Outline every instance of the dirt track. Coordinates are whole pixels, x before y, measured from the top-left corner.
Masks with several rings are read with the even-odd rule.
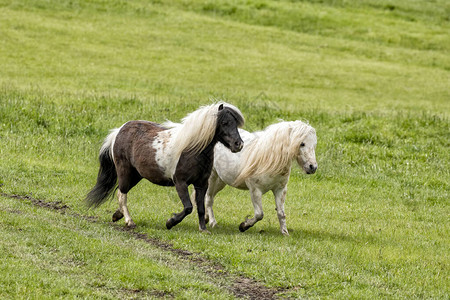
[[[276,294],[283,290],[271,289],[266,287],[262,284],[250,278],[235,275],[227,272],[223,266],[205,258],[199,253],[194,253],[186,250],[174,248],[172,244],[161,240],[149,237],[147,234],[138,232],[134,229],[130,229],[126,227],[111,223],[116,230],[126,232],[135,239],[143,241],[157,247],[162,250],[169,252],[177,256],[181,259],[193,264],[209,276],[213,278],[221,279],[225,279],[224,281],[229,283],[225,288],[231,292],[236,298],[255,299],[277,299]],[[69,206],[60,201],[52,202],[36,199],[31,196],[15,195],[1,193],[2,196],[23,201],[27,201],[36,206],[54,211],[63,214],[69,215],[77,218],[81,218],[94,223],[100,223],[97,217],[86,216],[73,212]],[[163,298],[171,295],[159,295]]]

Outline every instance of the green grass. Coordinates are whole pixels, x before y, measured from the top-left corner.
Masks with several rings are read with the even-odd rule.
[[[222,264],[229,273],[254,278],[269,287],[284,288],[281,296],[315,298],[449,298],[449,273],[450,125],[448,120],[450,109],[450,5],[445,1],[237,1],[0,1],[0,193],[26,195],[47,201],[63,201],[73,213],[66,215],[33,206],[30,202],[0,197],[0,238],[1,298],[148,298],[164,296],[179,298],[230,298],[226,283],[211,278],[191,264],[116,229],[108,222],[117,205],[115,201],[88,212],[81,201],[96,180],[98,148],[109,130],[133,119],[178,121],[189,112],[217,97],[237,105],[246,117],[246,130],[258,130],[280,119],[305,119],[318,130],[318,173],[308,177],[297,166],[293,167],[286,204],[289,238],[280,235],[272,195],[263,197],[265,218],[246,233],[240,233],[237,225],[254,212],[248,193],[227,188],[216,197],[215,212],[219,224],[210,235],[199,234],[196,213],[168,232],[164,221],[182,206],[174,190],[142,182],[129,193],[129,208],[139,231]],[[98,223],[80,219],[76,215],[99,216]]]
[[[0,296],[4,298],[30,298],[34,299],[68,297],[73,298],[77,297],[103,299],[131,299],[161,296],[194,297],[202,298],[206,297],[227,299],[231,297],[217,285],[213,286],[205,275],[173,256],[147,244],[130,238],[126,233],[115,230],[110,226],[101,225],[69,215],[57,215],[53,212],[40,208],[34,208],[28,203],[1,197],[1,222],[0,231],[3,239],[0,245],[2,252],[1,266],[3,271]]]

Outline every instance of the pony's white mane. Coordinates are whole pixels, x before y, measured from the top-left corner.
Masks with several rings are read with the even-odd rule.
[[[223,102],[219,102],[207,106],[203,106],[183,118],[181,123],[176,123],[168,121],[162,124],[163,126],[168,128],[171,133],[172,137],[169,144],[172,160],[169,166],[170,174],[174,174],[176,166],[180,157],[183,152],[198,153],[202,151],[211,143],[216,131],[217,121],[219,110],[219,106],[222,105],[231,109],[244,120],[244,117],[238,108],[230,104]]]
[[[241,169],[238,176],[235,181],[235,185],[240,185],[244,180],[252,176],[263,174],[271,174],[273,175],[282,174],[289,170],[292,161],[299,153],[300,145],[310,132],[315,132],[315,129],[309,125],[301,121],[293,121],[289,122],[282,122],[270,125],[263,131],[256,133],[257,137],[249,143],[243,148]]]

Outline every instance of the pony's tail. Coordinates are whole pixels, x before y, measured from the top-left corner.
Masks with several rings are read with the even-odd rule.
[[[114,143],[118,131],[117,129],[112,131],[110,135],[106,139],[101,149],[99,157],[100,166],[97,179],[97,183],[90,192],[86,195],[85,201],[88,207],[92,207],[96,208],[108,200],[113,194],[113,193],[117,188],[117,174],[115,165],[112,156],[112,147]]]

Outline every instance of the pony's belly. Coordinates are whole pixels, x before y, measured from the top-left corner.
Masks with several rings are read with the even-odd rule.
[[[172,179],[166,178],[165,179],[161,178],[149,178],[145,177],[146,179],[155,184],[162,186],[174,186],[174,183]]]
[[[155,184],[163,186],[173,186],[174,184],[171,178],[167,177],[157,165],[153,162],[152,164],[146,163],[146,161],[144,161],[138,166],[140,167],[136,168],[139,174],[144,178]]]
[[[289,174],[285,175],[274,175],[264,174],[262,175],[254,176],[249,178],[246,180],[248,184],[260,190],[263,194],[271,190],[277,190],[284,187],[287,183],[289,179]]]

